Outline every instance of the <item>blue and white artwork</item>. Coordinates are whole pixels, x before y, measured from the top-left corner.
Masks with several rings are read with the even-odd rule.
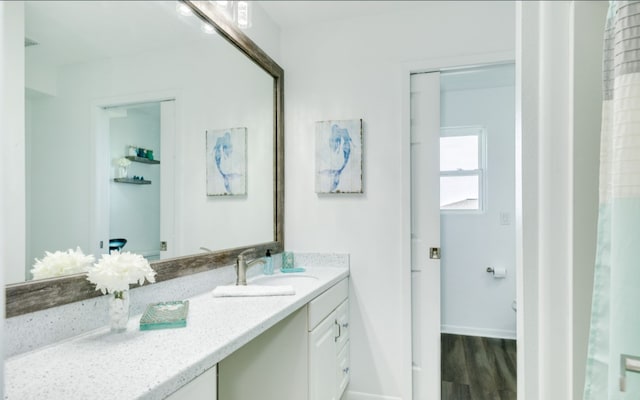
[[[362,119],[355,120],[344,120],[316,122],[315,134],[316,170],[315,193],[362,193]]]
[[[229,128],[231,129],[211,130],[206,131],[206,165],[207,187],[207,195],[212,196],[246,195],[247,154],[246,147],[247,128]]]

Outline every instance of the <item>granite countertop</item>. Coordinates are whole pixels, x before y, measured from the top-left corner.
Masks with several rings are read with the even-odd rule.
[[[291,296],[216,298],[209,292],[190,298],[189,313],[186,328],[140,331],[138,326],[141,315],[131,316],[126,333],[111,333],[106,327],[30,352],[8,358],[5,362],[5,399],[163,399],[286,317],[335,284],[349,275],[348,268],[332,267],[307,267],[306,273],[320,278],[317,282],[296,288],[296,294]]]

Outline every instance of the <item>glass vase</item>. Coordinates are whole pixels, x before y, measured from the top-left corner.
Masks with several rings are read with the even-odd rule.
[[[122,332],[126,331],[129,318],[129,310],[130,306],[129,291],[116,291],[109,299],[109,317],[111,332]]]

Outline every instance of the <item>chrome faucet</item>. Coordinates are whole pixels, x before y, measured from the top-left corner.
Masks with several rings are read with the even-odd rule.
[[[237,258],[236,263],[236,270],[237,276],[236,285],[241,285],[246,286],[246,272],[248,268],[257,263],[265,263],[265,260],[261,258],[257,258],[249,261],[246,260],[246,255],[256,250],[251,248],[240,253]]]

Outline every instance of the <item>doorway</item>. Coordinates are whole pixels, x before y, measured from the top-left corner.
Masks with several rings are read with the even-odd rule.
[[[411,75],[411,177],[413,393],[415,399],[512,398],[516,398],[516,311],[516,289],[515,228],[512,222],[515,210],[515,76],[513,63],[448,69]],[[433,257],[433,248],[440,248],[439,257]]]
[[[175,99],[149,100],[140,102],[130,101],[106,104],[96,107],[97,133],[96,142],[97,181],[108,181],[107,191],[96,193],[96,210],[109,210],[97,219],[97,255],[116,249],[140,254],[150,261],[172,257],[175,227],[174,204],[174,170],[175,116]]]

